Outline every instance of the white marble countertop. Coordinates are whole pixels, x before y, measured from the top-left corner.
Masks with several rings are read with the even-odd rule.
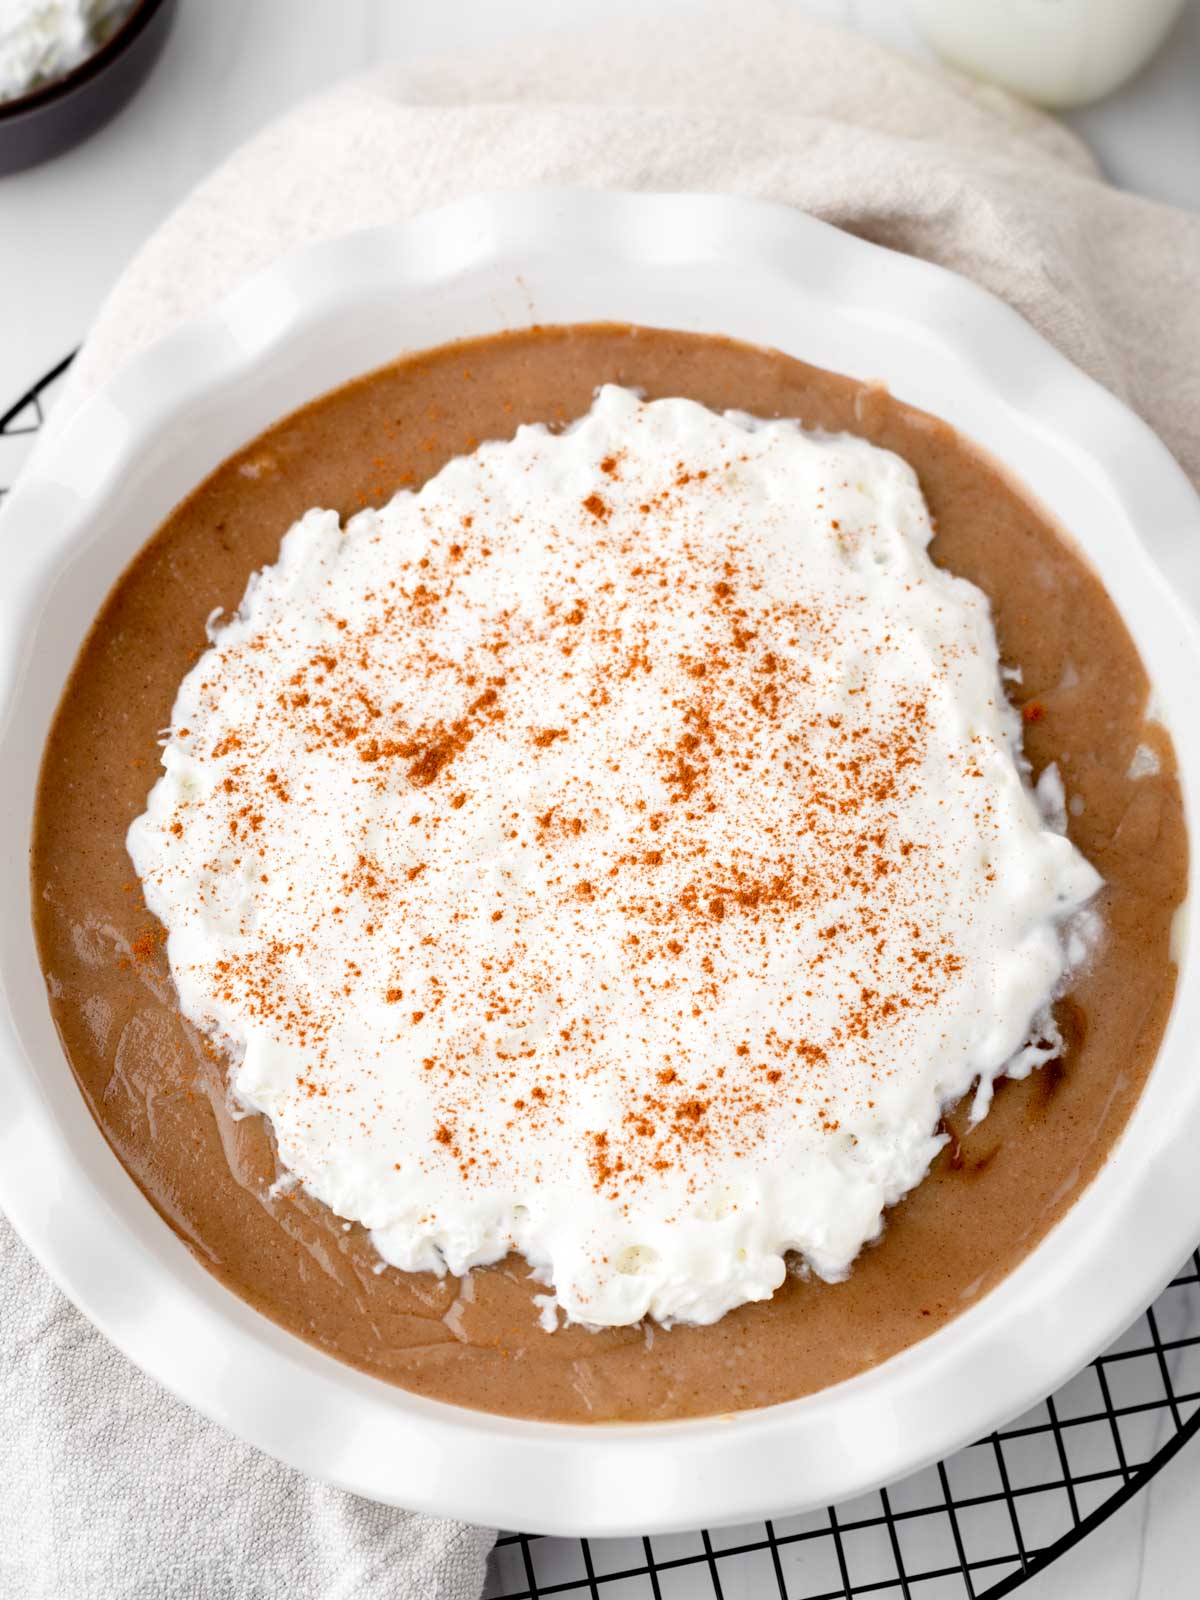
[[[109,285],[144,236],[207,170],[262,124],[310,92],[379,60],[461,48],[464,39],[480,43],[612,17],[634,17],[649,2],[682,11],[694,0],[437,0],[339,0],[297,7],[294,0],[186,0],[162,61],[131,106],[86,145],[36,170],[0,182],[0,412],[80,340]],[[1200,1492],[1200,1444],[1192,1444],[1137,1498],[1021,1593],[1035,1600],[1171,1600],[1200,1593],[1200,1522],[1193,1510]],[[1193,0],[1161,55],[1132,83],[1106,103],[1068,118],[1091,144],[1112,181],[1158,200],[1200,211],[1200,0]],[[903,48],[922,49],[903,0],[793,0],[822,20],[846,23]],[[709,1576],[700,1568],[688,1593],[712,1594]],[[746,1579],[745,1600],[759,1600],[759,1588]]]

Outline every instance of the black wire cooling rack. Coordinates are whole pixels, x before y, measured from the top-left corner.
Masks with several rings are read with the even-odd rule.
[[[777,1600],[999,1600],[1077,1543],[1140,1490],[1200,1428],[1200,1254],[1198,1250],[1160,1298],[1107,1352],[1034,1410],[941,1463],[876,1493],[819,1512],[738,1527],[679,1535],[597,1540],[502,1535],[493,1556],[486,1595],[492,1600],[535,1600],[546,1595],[591,1596],[595,1600],[694,1600],[700,1596]]]
[[[559,1595],[604,1600],[733,1600],[995,1600],[1000,1600],[1077,1543],[1142,1489],[1200,1428],[1200,1249],[1150,1309],[1107,1352],[1031,1412],[935,1466],[868,1496],[817,1512],[732,1528],[673,1535],[594,1540],[502,1533],[490,1562],[486,1600],[532,1600]],[[56,387],[74,358],[68,356],[0,415],[0,498],[40,431]]]

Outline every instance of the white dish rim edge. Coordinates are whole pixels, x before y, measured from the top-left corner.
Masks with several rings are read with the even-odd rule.
[[[805,1399],[721,1418],[587,1427],[505,1419],[425,1400],[356,1372],[278,1329],[217,1284],[154,1215],[108,1150],[59,1058],[39,1072],[49,1019],[42,992],[31,993],[27,897],[0,940],[0,1076],[10,1108],[0,1127],[0,1207],[63,1291],[137,1365],[211,1420],[307,1474],[382,1502],[503,1527],[594,1536],[745,1522],[846,1500],[940,1458],[1035,1403],[1110,1342],[1166,1284],[1200,1233],[1193,1153],[1200,1133],[1200,1074],[1191,1088],[1182,1069],[1200,1025],[1195,893],[1180,914],[1180,989],[1150,1085],[1107,1165],[1066,1216],[1006,1280],[937,1334],[864,1374]],[[987,444],[989,396],[996,427],[1060,466],[1109,532],[1072,531],[1103,571],[1098,542],[1108,539],[1109,583],[1147,662],[1177,746],[1189,820],[1200,814],[1200,707],[1189,705],[1185,678],[1200,665],[1200,633],[1176,595],[1200,602],[1200,501],[1163,444],[1117,400],[1074,368],[1004,303],[949,272],[864,242],[781,205],[723,196],[541,190],[475,197],[403,223],[314,245],[251,279],[208,316],[171,334],[54,425],[4,506],[0,535],[12,571],[0,594],[0,813],[12,839],[29,837],[29,757],[17,748],[20,714],[60,565],[81,549],[183,415],[295,352],[307,329],[369,293],[427,294],[493,276],[500,326],[542,318],[537,263],[561,274],[573,260],[582,282],[561,292],[603,296],[602,270],[677,274],[682,309],[696,279],[694,320],[739,337],[756,277],[823,343],[816,314],[878,340],[882,373],[902,397],[945,415],[919,394],[938,372],[957,374],[961,396],[979,395],[981,426],[953,418]],[[1111,557],[1118,546],[1127,566],[1118,585]],[[788,352],[827,366],[809,347]],[[1170,1082],[1170,1117],[1158,1082]]]

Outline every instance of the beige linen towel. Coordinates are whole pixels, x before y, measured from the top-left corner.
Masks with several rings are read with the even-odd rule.
[[[1083,146],[1059,124],[1005,96],[842,31],[807,23],[791,5],[742,0],[697,22],[640,22],[633,35],[382,69],[309,102],[254,139],[194,192],[133,260],[103,310],[75,369],[75,392],[102,381],[131,354],[218,300],[246,275],[313,240],[401,218],[471,193],[540,184],[738,192],[786,202],[857,234],[957,270],[1002,296],[1081,367],[1126,399],[1153,425],[1195,479],[1200,478],[1200,218],[1122,193],[1103,183]]]
[[[311,101],[261,134],[198,188],[137,255],[112,293],[73,371],[60,413],[145,346],[216,301],[248,274],[313,240],[403,217],[473,192],[545,183],[665,190],[734,191],[784,201],[863,236],[954,268],[1003,296],[1070,357],[1141,411],[1197,480],[1200,473],[1200,219],[1119,193],[1102,183],[1086,151],[1058,125],[1008,99],[844,33],[816,26],[769,0],[743,0],[700,23],[640,24],[635,35],[380,70]],[[203,1422],[131,1369],[56,1293],[0,1220],[0,1593],[35,1600],[387,1600],[477,1595],[490,1534],[383,1509],[307,1482]]]

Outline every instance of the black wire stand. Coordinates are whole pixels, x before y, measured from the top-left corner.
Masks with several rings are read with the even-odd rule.
[[[559,1595],[604,1600],[724,1600],[726,1593],[761,1600],[1000,1600],[1080,1541],[1135,1495],[1200,1429],[1200,1249],[1151,1308],[1104,1354],[1030,1412],[937,1465],[870,1495],[822,1511],[731,1528],[672,1535],[589,1540],[502,1533],[490,1561],[487,1600],[532,1600]],[[49,402],[74,357],[67,356],[0,415],[0,499],[44,424]]]

